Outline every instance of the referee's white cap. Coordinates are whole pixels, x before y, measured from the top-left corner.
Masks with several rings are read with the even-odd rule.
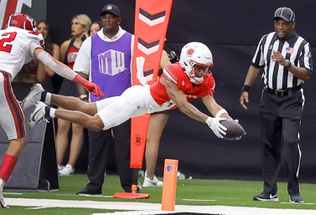
[[[275,12],[274,14],[274,18],[272,19],[281,18],[287,22],[295,21],[295,14],[290,8],[286,7],[279,7]]]

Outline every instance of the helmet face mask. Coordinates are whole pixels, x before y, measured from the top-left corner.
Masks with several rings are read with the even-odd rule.
[[[211,52],[207,46],[202,43],[196,42],[190,42],[183,47],[181,51],[179,63],[183,67],[184,71],[188,76],[193,84],[197,84],[197,85],[202,83],[204,79],[203,76],[209,72],[211,67],[214,65],[213,61],[213,57]]]
[[[30,16],[24,13],[19,12],[12,14],[8,19],[7,23],[7,27],[14,26],[12,27],[17,27],[23,29],[31,31],[35,31],[37,30],[36,25],[36,23],[34,19]]]
[[[195,64],[193,68],[196,76],[202,76],[198,74],[204,74],[202,75],[209,73],[207,72],[211,72],[210,71],[211,66],[205,65],[203,65]]]

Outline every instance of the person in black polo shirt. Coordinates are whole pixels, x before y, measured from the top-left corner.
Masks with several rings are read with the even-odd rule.
[[[274,27],[275,31],[264,35],[261,39],[256,50],[250,66],[243,86],[241,92],[240,103],[243,108],[247,110],[246,102],[249,103],[249,93],[250,87],[261,71],[263,71],[262,78],[264,85],[259,107],[260,111],[262,149],[262,169],[264,184],[262,193],[253,197],[253,200],[264,201],[278,201],[277,192],[277,179],[281,165],[281,158],[285,161],[288,177],[288,193],[290,197],[290,202],[303,202],[300,192],[298,179],[301,157],[301,153],[299,145],[300,139],[299,133],[304,103],[303,83],[311,78],[312,70],[312,61],[309,43],[295,32],[295,14],[290,8],[284,7],[279,7],[274,14]]]

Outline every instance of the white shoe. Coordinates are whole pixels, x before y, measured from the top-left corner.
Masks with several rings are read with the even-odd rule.
[[[180,179],[185,179],[185,174],[184,174],[178,170],[177,174],[177,178]]]
[[[5,203],[4,201],[3,192],[4,181],[0,178],[0,208],[9,208]]]
[[[41,84],[37,83],[35,83],[31,89],[31,90],[28,94],[21,102],[21,106],[23,110],[24,110],[30,107],[31,106],[35,105],[38,102],[36,101],[40,101],[41,97],[41,94],[44,90]]]
[[[140,177],[144,177],[145,176],[145,172],[143,170],[139,170],[138,173],[139,178]]]
[[[39,101],[35,104],[35,108],[32,114],[31,114],[28,122],[27,125],[28,128],[31,129],[35,126],[35,124],[39,123],[43,120],[46,120],[48,122],[45,117],[45,112],[46,114],[45,107],[48,106],[44,103]]]
[[[74,170],[70,164],[68,164],[62,168],[59,172],[59,175],[62,176],[68,176],[74,173],[75,170]]]
[[[137,184],[138,190],[139,192],[142,188],[142,186],[140,182],[138,180]]]
[[[152,181],[149,177],[146,177],[144,178],[143,187],[161,187],[163,186],[163,182],[158,180],[156,176],[154,176]]]

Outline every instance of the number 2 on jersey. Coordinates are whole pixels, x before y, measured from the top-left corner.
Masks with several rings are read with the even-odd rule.
[[[12,42],[15,38],[17,33],[15,32],[5,32],[7,33],[3,33],[0,38],[0,51],[2,51],[10,53],[12,48],[12,44],[9,43]]]

